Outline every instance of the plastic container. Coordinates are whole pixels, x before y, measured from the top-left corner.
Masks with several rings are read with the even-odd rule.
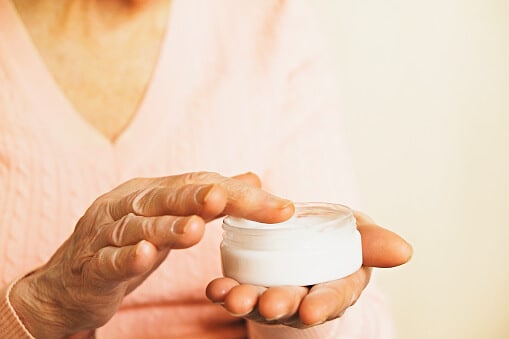
[[[223,274],[242,283],[265,286],[276,286],[287,285],[306,286],[342,278],[356,271],[362,265],[362,255],[361,240],[352,211],[346,206],[327,203],[296,203],[295,215],[284,223],[266,224],[229,216],[223,220],[223,240],[221,244],[221,253]]]

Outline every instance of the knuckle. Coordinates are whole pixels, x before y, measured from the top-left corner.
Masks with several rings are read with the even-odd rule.
[[[184,180],[184,184],[203,183],[212,183],[216,182],[222,178],[223,177],[219,174],[214,172],[202,171],[198,171],[200,172],[192,172],[184,174],[183,178]]]
[[[157,226],[158,226],[157,220],[156,218],[154,222],[150,222],[148,218],[143,218],[140,227],[143,233],[145,239],[148,240],[152,242],[157,242],[158,236],[158,230]]]
[[[166,201],[165,202],[167,207],[173,208],[179,205],[179,204],[182,199],[181,189],[177,189],[177,190],[172,191],[172,193],[167,195],[166,197]]]
[[[142,179],[139,177],[134,177],[136,178],[132,178],[126,181],[118,187],[122,187],[123,188],[127,186],[128,187],[130,186],[139,184],[139,183]]]
[[[122,201],[110,198],[111,199],[106,199],[102,202],[101,206],[102,205],[104,209],[113,219],[120,219],[123,213],[122,208],[120,205]]]
[[[141,186],[145,186],[150,183],[153,179],[149,178],[139,177],[135,177],[130,179],[125,182],[120,186],[118,187],[126,188],[137,187]]]
[[[145,189],[140,190],[126,197],[126,203],[131,205],[133,213],[140,215],[142,215],[146,209],[147,205],[149,205],[151,200],[151,193],[155,192],[153,186]]]
[[[135,177],[128,180],[116,187],[111,191],[105,194],[108,195],[124,195],[129,194],[137,190],[141,187],[145,187],[151,183],[149,182],[153,179],[139,177]]]
[[[72,274],[80,276],[84,273],[86,267],[89,266],[91,261],[94,256],[95,253],[90,251],[86,251],[88,252],[82,254],[77,258],[70,264],[70,271]]]
[[[187,184],[179,188],[175,195],[178,197],[181,202],[187,202],[191,201],[196,204],[199,204],[197,196],[204,186],[204,185],[191,184]]]
[[[110,240],[112,244],[116,246],[120,246],[122,244],[124,237],[125,234],[129,224],[131,223],[136,216],[132,213],[129,213],[121,219],[120,220],[117,224],[111,231],[110,236]]]

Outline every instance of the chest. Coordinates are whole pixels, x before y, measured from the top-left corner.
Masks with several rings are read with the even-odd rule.
[[[165,34],[168,20],[168,1],[158,1],[156,6],[137,15],[131,20],[124,22],[108,22],[89,14],[74,14],[70,11],[65,22],[51,15],[42,16],[46,20],[37,20],[37,16],[23,7],[18,8],[28,33],[48,71],[63,94],[79,115],[110,140],[115,140],[128,125],[135,115],[157,65],[159,54]]]
[[[100,53],[99,57],[94,57],[95,52],[83,46],[74,49],[62,47],[65,43],[56,48],[49,49],[42,55],[60,90],[80,115],[95,128],[110,140],[115,140],[128,125],[133,118],[148,86],[155,64],[158,48],[148,48],[144,50],[135,46],[129,48],[121,47],[105,52]],[[130,57],[128,58],[118,55],[122,49]]]
[[[37,81],[29,90],[13,82],[0,82],[0,185],[0,247],[4,252],[0,253],[13,259],[0,266],[0,279],[8,280],[43,263],[70,234],[77,220],[96,197],[124,181],[136,176],[160,176],[200,170],[209,170],[231,175],[251,170],[258,173],[264,173],[271,134],[263,133],[269,126],[262,124],[254,113],[258,106],[241,104],[230,98],[229,91],[219,89],[204,102],[202,91],[189,95],[190,99],[180,102],[172,96],[169,101],[155,100],[142,113],[119,144],[107,143],[72,114],[48,93],[36,90]],[[220,228],[210,228],[208,239],[194,250],[176,253],[168,263],[172,268],[161,268],[162,280],[174,283],[167,286],[180,286],[181,281],[164,274],[176,270],[196,275],[206,272],[189,291],[204,287],[205,279],[211,279],[220,274],[218,257],[207,259],[211,253],[217,253]],[[142,290],[149,295],[160,293],[155,287]],[[189,260],[180,260],[184,253]],[[154,287],[148,281],[146,286]]]

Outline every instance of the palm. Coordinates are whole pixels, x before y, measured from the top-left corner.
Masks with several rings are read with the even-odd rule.
[[[371,267],[392,267],[400,265],[410,260],[412,250],[409,244],[396,234],[378,226],[366,215],[356,211],[355,215],[362,238],[363,254],[363,266],[359,270],[345,278],[308,287],[296,286],[264,287],[245,284],[240,284],[234,280],[226,277],[216,279],[207,286],[207,295],[213,302],[222,303],[226,310],[234,315],[265,323],[279,323],[298,328],[316,325],[341,316],[348,307],[354,304],[368,283],[371,275]]]

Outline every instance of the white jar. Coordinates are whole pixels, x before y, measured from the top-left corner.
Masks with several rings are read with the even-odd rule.
[[[276,286],[285,285],[306,286],[342,278],[358,270],[362,263],[361,237],[356,227],[356,222],[352,212],[348,207],[336,204],[322,203],[296,203],[295,215],[285,223],[265,224],[230,216],[223,219],[223,240],[221,244],[221,253],[223,274],[242,283],[265,286]]]

